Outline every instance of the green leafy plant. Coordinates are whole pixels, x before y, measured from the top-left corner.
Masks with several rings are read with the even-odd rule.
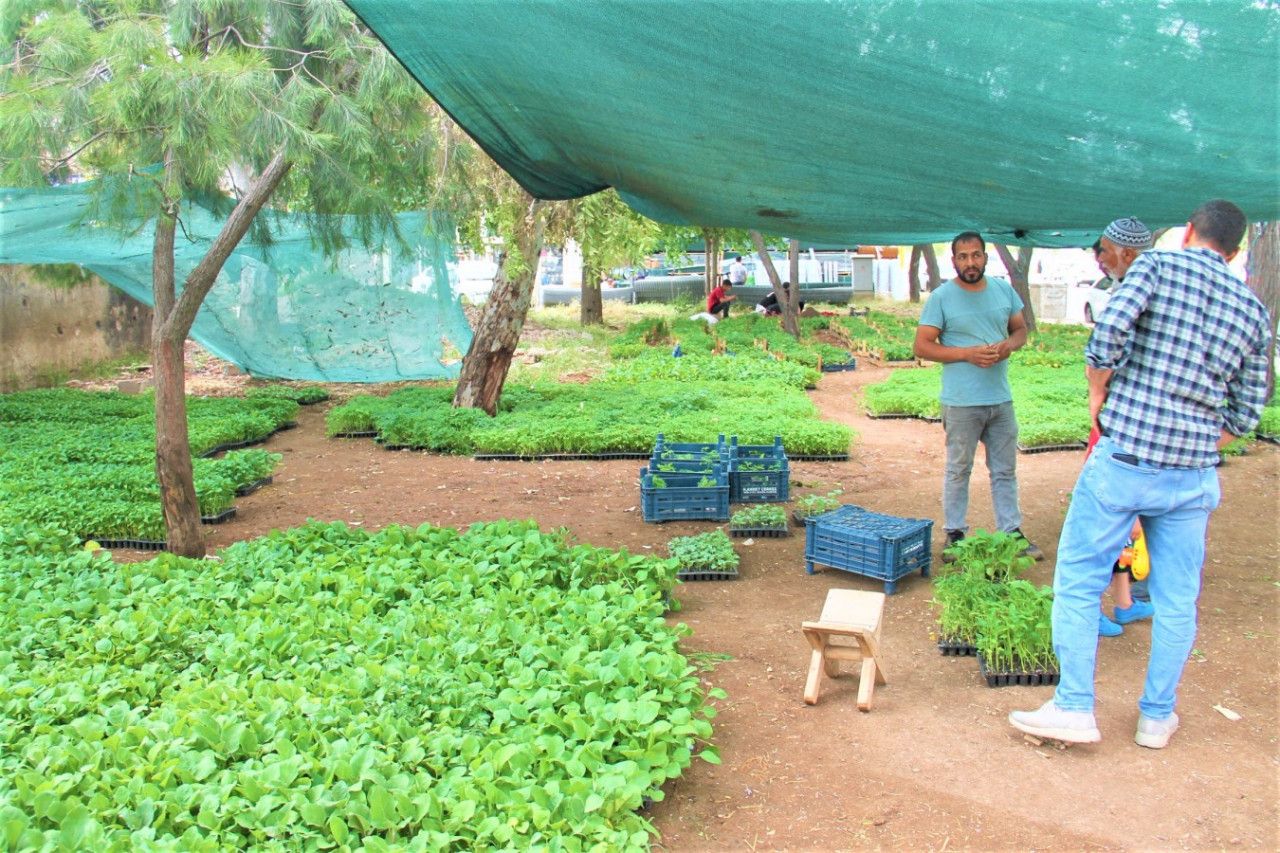
[[[1022,553],[1029,543],[1021,535],[999,531],[991,532],[980,529],[947,548],[945,552],[954,558],[953,571],[980,574],[989,581],[1004,582],[1018,577],[1034,564],[1034,559]]]
[[[1039,587],[1022,580],[1014,580],[995,587],[996,595],[986,602],[978,616],[977,649],[989,669],[1000,671],[1055,671],[1059,665],[1053,651],[1051,630],[1052,590],[1047,587]]]
[[[744,508],[733,513],[730,519],[730,526],[736,528],[771,528],[786,527],[787,521],[785,510],[780,506],[764,504]]]
[[[662,783],[683,773],[697,755],[718,764],[711,738],[712,696],[678,645],[688,630],[664,621],[664,596],[674,582],[677,562],[570,543],[562,532],[542,532],[529,522],[494,522],[467,529],[390,527],[374,532],[315,522],[228,547],[216,561],[167,556],[120,566],[83,548],[68,533],[26,525],[0,526],[0,625],[0,655],[7,689],[0,699],[0,813],[8,845],[16,849],[246,849],[265,847],[391,849],[645,848],[654,829],[638,809],[646,798],[662,800]]]
[[[719,529],[694,536],[674,538],[668,542],[668,552],[681,570],[727,571],[736,570],[739,565],[739,557],[733,547],[730,539],[722,530]]]
[[[800,497],[795,500],[794,514],[802,519],[832,511],[841,506],[838,496],[842,494],[842,490],[836,489],[824,495],[814,494]]]

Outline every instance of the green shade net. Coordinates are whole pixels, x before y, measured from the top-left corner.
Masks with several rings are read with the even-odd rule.
[[[516,180],[539,198],[569,199],[613,186],[640,212],[667,222],[751,228],[817,242],[907,244],[940,241],[971,227],[1001,242],[1055,246],[1088,245],[1113,218],[1132,214],[1153,227],[1181,224],[1201,201],[1221,197],[1232,199],[1256,220],[1280,215],[1280,53],[1280,7],[1274,0],[1197,2],[1142,0],[961,2],[957,0],[697,0],[595,0],[588,2],[465,0],[347,0],[349,4],[428,90]]]
[[[313,239],[318,219],[264,210],[258,214],[271,236],[265,240],[261,229],[251,230],[229,258],[196,317],[190,336],[214,354],[258,376],[336,382],[370,382],[456,377],[472,332],[451,286],[447,262],[453,258],[453,227],[420,214],[402,214],[396,224],[406,246],[361,247],[356,220],[331,216],[325,226],[335,226],[356,247],[333,253],[321,251]],[[93,186],[81,185],[32,190],[0,189],[0,264],[79,264],[143,303],[152,304],[152,224],[139,216],[140,230],[132,234],[94,224]],[[179,285],[207,252],[226,216],[191,200],[183,205],[175,243],[175,269]]]

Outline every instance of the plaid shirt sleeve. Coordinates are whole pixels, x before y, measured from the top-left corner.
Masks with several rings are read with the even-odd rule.
[[[1121,283],[1117,283],[1106,307],[1098,318],[1085,350],[1086,363],[1093,368],[1116,370],[1124,366],[1128,361],[1132,351],[1135,325],[1146,306],[1158,278],[1158,271],[1149,256],[1138,256]]]
[[[1245,435],[1256,427],[1266,404],[1267,368],[1271,331],[1266,327],[1256,339],[1256,346],[1245,358],[1240,370],[1227,381],[1225,403],[1221,410],[1226,429],[1236,436]]]

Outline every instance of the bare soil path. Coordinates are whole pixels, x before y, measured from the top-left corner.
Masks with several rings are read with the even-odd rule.
[[[825,683],[820,704],[809,708],[800,700],[809,653],[798,625],[817,615],[828,588],[879,589],[877,582],[830,569],[808,577],[803,570],[803,533],[742,547],[742,578],[737,582],[686,584],[676,592],[684,607],[671,618],[692,628],[686,649],[729,654],[706,678],[729,692],[715,724],[723,765],[698,762],[649,810],[665,848],[674,850],[1006,849],[1135,849],[1278,848],[1277,608],[1280,582],[1280,448],[1260,445],[1222,468],[1224,503],[1212,522],[1197,648],[1180,688],[1181,730],[1166,751],[1143,750],[1132,743],[1151,625],[1141,622],[1101,645],[1098,685],[1102,744],[1061,750],[1027,743],[1004,721],[1009,710],[1036,706],[1050,696],[1050,688],[986,688],[972,659],[941,658],[933,644],[929,583],[918,578],[904,580],[886,605],[884,642],[889,684],[878,689],[871,714],[856,711],[854,677]],[[390,523],[459,525],[499,517],[534,518],[545,527],[566,526],[585,542],[635,550],[661,549],[669,538],[710,529],[710,523],[643,524],[638,508],[637,462],[492,463],[418,453],[385,451],[369,440],[324,439],[322,406],[304,409],[297,429],[275,435],[266,446],[285,455],[273,485],[241,500],[235,522],[208,530],[215,547],[315,518],[376,527]],[[826,416],[855,426],[861,436],[849,463],[793,463],[794,495],[842,486],[845,500],[896,515],[937,518],[942,458],[942,428],[916,421],[871,421],[861,413],[858,389],[887,375],[885,368],[827,375],[813,397]],[[1024,529],[1048,554],[1029,579],[1049,583],[1058,532],[1082,453],[1023,455],[1019,460]],[[989,525],[992,517],[982,465],[974,474],[972,525]],[[1244,715],[1234,723],[1212,709],[1218,703]]]

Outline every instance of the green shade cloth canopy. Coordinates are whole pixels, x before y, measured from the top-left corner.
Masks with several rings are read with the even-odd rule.
[[[578,197],[612,186],[638,211],[665,222],[747,228],[813,241],[908,244],[947,240],[960,230],[977,229],[996,241],[1051,246],[1087,245],[1117,216],[1136,216],[1152,227],[1181,224],[1204,199],[1229,197],[1256,220],[1280,215],[1280,6],[1272,0],[994,0],[793,0],[591,0],[347,0],[349,4],[433,96],[503,168],[535,196],[552,200]]]
[[[453,256],[453,225],[418,214],[402,214],[396,223],[406,247],[386,243],[366,248],[353,238],[359,229],[352,217],[329,217],[354,247],[326,253],[313,241],[312,218],[263,209],[257,216],[270,232],[252,229],[232,253],[198,312],[190,336],[211,352],[257,376],[335,382],[375,382],[456,377],[473,335],[451,283],[447,263]],[[94,224],[95,183],[40,189],[0,189],[0,264],[79,264],[146,305],[152,305],[152,265],[153,221],[142,211],[137,217],[138,230],[130,233]],[[228,212],[190,199],[183,204],[175,244],[175,270],[179,285],[210,248]]]

